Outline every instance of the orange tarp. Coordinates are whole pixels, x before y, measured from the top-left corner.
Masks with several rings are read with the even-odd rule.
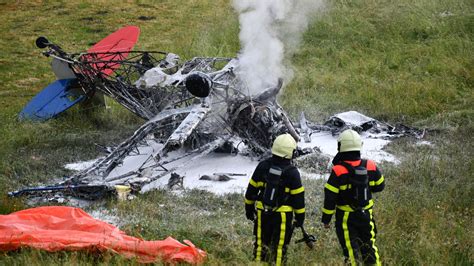
[[[0,250],[7,251],[13,250],[23,247],[30,247],[49,251],[70,250],[89,250],[112,251],[128,257],[136,257],[138,261],[147,263],[157,261],[162,261],[168,263],[176,263],[185,262],[195,264],[202,263],[207,254],[193,245],[190,241],[184,240],[185,245],[170,237],[164,240],[152,241],[146,241],[127,235],[116,227],[107,223],[93,218],[81,209],[77,208],[60,206],[50,206],[29,209],[16,212],[6,215],[0,215]]]

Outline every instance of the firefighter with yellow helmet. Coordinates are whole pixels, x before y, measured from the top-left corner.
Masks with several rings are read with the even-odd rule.
[[[362,141],[360,135],[354,130],[349,129],[344,131],[339,135],[338,142],[338,152],[332,161],[333,167],[324,189],[324,206],[322,209],[322,222],[326,228],[329,228],[331,217],[335,214],[335,223],[336,233],[343,251],[347,263],[354,265],[358,263],[381,265],[379,254],[375,242],[377,232],[372,210],[374,203],[372,193],[383,191],[385,185],[384,178],[374,161],[361,159],[361,155]]]
[[[293,227],[299,227],[303,226],[305,215],[304,188],[301,182],[300,174],[298,170],[292,163],[297,145],[295,139],[289,134],[281,134],[274,141],[271,149],[272,157],[261,161],[257,166],[251,178],[245,194],[245,207],[247,219],[254,221],[254,234],[255,238],[254,247],[254,257],[255,261],[262,261],[278,265],[284,263],[287,246],[291,239],[293,231]]]

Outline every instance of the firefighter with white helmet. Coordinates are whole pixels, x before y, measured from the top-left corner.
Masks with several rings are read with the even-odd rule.
[[[373,210],[374,201],[372,197],[372,193],[383,191],[385,185],[384,178],[374,161],[361,159],[360,153],[362,146],[362,141],[360,135],[354,130],[349,129],[344,131],[339,135],[338,142],[338,152],[332,161],[333,165],[332,170],[324,189],[324,206],[322,209],[322,222],[326,228],[330,228],[331,217],[335,214],[335,223],[336,233],[343,251],[346,261],[352,265],[357,265],[357,263],[381,265],[379,254],[375,242],[377,232],[373,215]]]
[[[344,131],[340,134],[338,138],[338,142],[339,152],[360,151],[361,151],[362,145],[362,141],[360,136],[356,131],[352,130],[349,129]]]
[[[256,168],[251,178],[245,194],[245,203],[246,217],[250,220],[254,221],[254,234],[255,238],[254,247],[254,257],[255,261],[262,261],[278,265],[284,263],[287,246],[291,239],[294,227],[299,227],[303,226],[305,215],[304,188],[301,182],[300,174],[297,168],[293,166],[292,162],[297,146],[295,139],[289,134],[281,134],[274,141],[271,149],[272,157],[260,162]]]

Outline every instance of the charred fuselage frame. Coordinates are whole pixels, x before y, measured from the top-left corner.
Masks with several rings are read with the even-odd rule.
[[[167,158],[168,153],[183,147],[192,153],[199,154],[207,153],[229,142],[229,140],[236,137],[247,146],[249,154],[261,155],[268,151],[274,138],[279,134],[288,132],[298,139],[296,131],[288,117],[276,101],[276,96],[282,87],[282,81],[270,88],[262,88],[262,93],[251,96],[245,94],[246,89],[233,72],[238,66],[238,60],[234,58],[220,58],[198,57],[181,63],[178,55],[156,51],[147,51],[96,53],[82,53],[70,54],[44,38],[37,41],[39,47],[48,49],[43,54],[52,57],[57,66],[55,72],[72,73],[84,95],[89,97],[98,91],[113,99],[129,110],[147,121],[129,138],[116,147],[111,152],[88,168],[74,175],[62,184],[130,184],[129,176],[140,176],[144,169],[152,168],[161,168],[164,172],[151,178],[153,179],[171,171],[165,165],[176,159]],[[147,146],[150,138],[159,144],[146,161],[136,169],[123,175],[110,177],[109,174],[128,156],[140,153],[142,147]]]

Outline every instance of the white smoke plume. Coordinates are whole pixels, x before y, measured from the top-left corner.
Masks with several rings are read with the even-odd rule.
[[[245,82],[249,90],[250,95],[253,95],[264,89],[274,86],[278,83],[278,78],[283,78],[285,84],[291,80],[293,73],[287,59],[296,51],[300,42],[302,35],[310,23],[324,7],[324,0],[234,0],[233,5],[235,9],[239,14],[240,30],[239,38],[241,43],[241,50],[239,54],[239,68],[237,74],[241,80]]]

